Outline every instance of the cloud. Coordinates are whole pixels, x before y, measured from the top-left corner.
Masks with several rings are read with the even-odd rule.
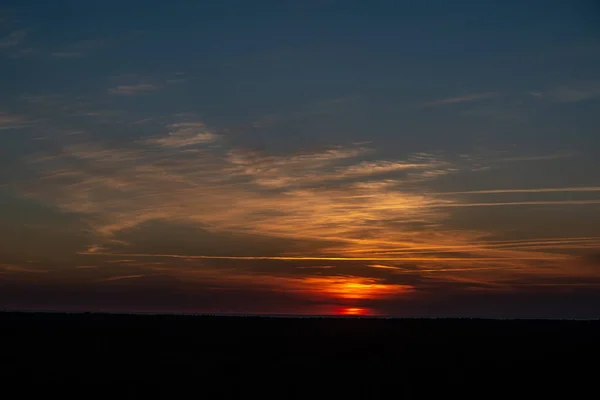
[[[144,277],[146,275],[141,274],[137,274],[135,275],[116,276],[100,279],[99,278],[98,282],[110,282],[122,280],[135,279]]]
[[[8,57],[14,59],[18,59],[31,56],[35,54],[36,53],[34,49],[30,48],[20,48],[15,51],[9,54]]]
[[[281,157],[273,156],[266,156],[257,152],[232,150],[228,155],[230,162],[241,168],[236,173],[250,178],[255,184],[267,188],[301,187],[319,185],[335,182],[339,184],[346,182],[352,182],[355,188],[364,190],[397,186],[401,181],[380,178],[396,174],[401,174],[404,182],[414,182],[420,180],[434,178],[441,175],[457,171],[448,163],[437,159],[432,155],[420,153],[409,156],[407,160],[401,161],[381,160],[361,161],[356,159],[364,158],[372,153],[372,149],[359,145],[343,148],[329,148],[322,152],[316,151],[312,153]]]
[[[371,268],[381,269],[392,270],[397,271],[395,270],[400,270],[400,268],[395,266],[390,266],[378,264],[369,264],[371,265],[366,265]]]
[[[112,252],[143,253],[151,249],[154,254],[166,254],[181,255],[185,259],[192,260],[196,254],[202,254],[212,258],[232,257],[239,256],[252,258],[267,255],[284,255],[292,253],[309,253],[331,245],[325,241],[274,237],[262,235],[258,233],[249,234],[241,232],[235,232],[217,231],[201,223],[172,222],[167,220],[161,221],[149,221],[115,233],[114,238],[115,242],[110,245]],[[103,250],[99,250],[93,253],[97,255]],[[170,232],[165,237],[164,232]]]
[[[0,112],[0,130],[19,129],[26,128],[37,122],[37,121],[24,116],[11,114],[4,112]]]
[[[87,55],[91,52],[98,49],[104,45],[105,45],[105,40],[99,39],[90,39],[86,40],[81,40],[71,44],[60,50],[51,53],[52,56],[58,58],[79,58],[83,57]]]
[[[529,156],[521,156],[509,157],[501,158],[494,161],[498,162],[504,162],[527,161],[550,161],[560,159],[570,158],[575,154],[571,152],[562,152],[564,153],[551,154],[547,155]]]
[[[460,112],[461,116],[496,120],[497,121],[508,121],[525,120],[527,117],[522,108],[517,104],[502,105],[494,104],[496,105],[475,106]]]
[[[108,89],[109,93],[117,95],[133,95],[137,94],[150,92],[159,88],[153,84],[143,83],[138,84],[128,85],[119,85],[113,88]]]
[[[418,223],[422,224],[437,223],[445,213],[432,206],[450,201],[392,187],[378,176],[382,173],[405,174],[407,170],[427,170],[439,167],[434,160],[420,158],[383,162],[365,160],[373,151],[360,145],[325,148],[284,155],[269,155],[250,150],[222,147],[189,149],[192,144],[203,144],[214,137],[206,134],[204,125],[197,123],[178,123],[171,126],[172,134],[147,139],[122,148],[112,148],[98,143],[67,145],[54,155],[38,155],[32,159],[33,167],[40,175],[34,186],[24,189],[24,194],[53,204],[66,211],[87,215],[99,241],[93,246],[100,252],[111,248],[118,232],[155,220],[204,224],[214,230],[286,238],[324,241],[333,247],[326,252],[339,256],[360,242],[370,246],[390,240],[389,246],[398,246],[405,240],[417,236],[391,230],[380,221],[399,224]],[[371,236],[379,236],[378,240],[367,238]],[[165,151],[156,150],[157,145]]]
[[[178,78],[174,79],[170,79],[166,80],[166,83],[169,84],[177,84],[184,83],[188,81],[188,79],[184,78]]]
[[[600,97],[600,80],[591,80],[587,81],[583,81],[559,86],[543,92],[536,92],[536,97],[541,98],[560,103],[570,103],[591,100]]]
[[[465,191],[451,192],[440,192],[436,194],[440,195],[449,195],[472,194],[495,194],[518,193],[547,193],[570,192],[595,192],[600,191],[600,186],[592,186],[590,187],[573,187],[551,188],[542,188],[520,189],[504,189],[482,190]]]
[[[179,148],[201,144],[205,144],[212,143],[220,139],[220,136],[212,132],[201,122],[182,122],[168,125],[167,128],[169,131],[168,135],[169,136],[149,139],[147,143],[161,146],[167,148]]]
[[[0,48],[5,48],[17,46],[22,43],[26,36],[28,31],[25,29],[19,29],[21,30],[16,30],[12,32],[8,35],[3,38],[0,38]]]
[[[52,119],[55,123],[46,125],[46,131],[52,131],[56,135],[72,134],[74,132],[83,132],[83,129],[71,129],[67,130],[56,128],[55,127],[60,125],[56,119],[58,115],[64,118],[84,118],[89,121],[92,117],[97,123],[111,123],[118,122],[118,118],[125,112],[123,110],[113,109],[109,109],[104,105],[97,104],[93,99],[82,96],[70,97],[63,94],[52,93],[32,94],[28,93],[20,96],[19,100],[26,102],[25,106],[34,114],[45,118]]]
[[[51,54],[53,57],[60,58],[79,58],[84,56],[85,54],[81,52],[78,52],[75,51],[71,52],[55,52]]]
[[[596,250],[583,256],[582,259],[585,264],[598,268],[600,267],[600,251]],[[596,249],[600,248],[600,246],[597,245]]]
[[[464,264],[477,267],[491,279],[525,260],[543,260],[549,262],[569,259],[569,255],[550,252],[552,245],[564,248],[592,245],[586,242],[524,243],[489,243],[489,232],[448,229],[443,224],[457,208],[509,205],[518,206],[591,204],[592,201],[530,202],[526,201],[477,203],[424,190],[419,186],[429,179],[458,171],[456,165],[430,154],[417,153],[395,160],[381,160],[373,149],[363,144],[317,148],[285,154],[274,154],[233,146],[226,140],[220,140],[218,146],[212,146],[215,134],[200,121],[172,123],[166,126],[171,134],[150,137],[116,147],[97,142],[65,145],[53,153],[43,153],[31,158],[30,170],[36,172],[29,184],[21,189],[21,194],[50,204],[66,212],[84,216],[93,234],[88,250],[81,251],[91,257],[107,257],[114,253],[132,259],[159,257],[180,260],[247,262],[260,261],[299,262],[303,261],[348,262],[365,261],[426,263],[433,272],[443,263],[449,271],[467,273]],[[251,238],[263,238],[264,246],[251,251],[239,244],[259,243]],[[174,240],[145,241],[152,230]],[[196,230],[178,230],[177,226],[197,226]],[[221,243],[206,247],[198,243]]]
[[[16,273],[31,273],[35,274],[44,273],[49,273],[49,271],[47,270],[35,268],[31,268],[14,265],[2,264],[0,264],[0,268],[7,272]]]
[[[504,151],[492,151],[482,148],[472,154],[461,154],[459,158],[469,165],[471,171],[486,171],[492,169],[497,169],[502,168],[504,164],[510,163],[531,162],[544,162],[571,159],[576,153],[571,151],[562,151],[548,154],[526,155],[507,155],[512,152]]]
[[[179,84],[184,83],[190,80],[190,79],[185,73],[181,72],[176,72],[174,77],[171,78],[166,80],[166,84]]]
[[[270,115],[266,115],[262,117],[261,117],[252,123],[253,128],[263,128],[270,127],[279,123],[285,120],[285,117],[281,115],[272,114]]]
[[[130,123],[129,125],[136,125],[145,124],[150,122],[154,120],[154,118],[143,118]]]
[[[468,252],[479,249],[486,249],[490,255],[490,249],[558,249],[562,248],[579,249],[583,249],[596,248],[600,242],[600,237],[594,236],[590,237],[576,237],[564,238],[560,237],[550,238],[537,238],[514,240],[503,240],[495,241],[491,240],[479,241],[474,241],[470,243],[456,244],[427,244],[420,246],[413,246],[409,248],[388,251],[383,254],[394,255],[407,254],[412,255],[424,253],[435,253],[439,256],[445,253]],[[554,255],[548,259],[565,258],[565,256]],[[465,260],[475,261],[472,257]],[[543,254],[543,258],[548,256]],[[378,263],[374,265],[380,266]],[[570,258],[567,255],[566,259]]]
[[[569,200],[547,201],[522,201],[506,202],[502,202],[470,203],[465,203],[447,204],[439,205],[439,207],[482,207],[505,206],[521,206],[544,205],[593,205],[600,204],[600,199],[595,200]]]
[[[484,93],[478,93],[467,95],[449,98],[432,101],[422,104],[422,107],[430,107],[451,104],[470,102],[478,101],[491,98],[495,96],[496,94],[492,92],[486,92]]]
[[[272,114],[265,115],[252,122],[251,126],[258,129],[267,128],[271,128],[277,125],[286,123],[306,121],[325,116],[332,116],[337,114],[348,113],[359,104],[360,96],[347,96],[345,97],[337,98],[320,101],[310,104],[302,110],[288,113]]]
[[[248,261],[264,260],[269,261],[367,261],[424,262],[465,262],[469,263],[485,261],[499,261],[506,260],[506,257],[485,257],[481,258],[471,257],[440,257],[439,255],[431,256],[411,256],[411,251],[404,252],[407,255],[398,254],[400,255],[378,256],[360,256],[356,255],[348,257],[338,256],[259,256],[211,255],[191,255],[151,253],[147,254],[141,253],[114,253],[97,251],[87,251],[79,253],[86,255],[117,256],[134,257],[167,258],[191,260],[225,260]],[[521,260],[545,260],[549,258],[543,254],[538,256],[520,257]],[[428,253],[438,253],[443,252],[442,248],[433,248]],[[482,270],[482,268],[475,268],[473,269],[459,269],[462,270]],[[465,245],[464,249],[469,249]],[[434,271],[444,271],[440,269]]]
[[[19,194],[81,218],[86,224],[86,246],[79,249],[78,256],[92,259],[77,265],[99,265],[102,272],[110,265],[121,267],[109,276],[149,275],[138,279],[125,279],[130,284],[143,284],[154,272],[209,286],[264,289],[344,300],[344,290],[351,288],[367,297],[392,295],[415,296],[442,287],[460,291],[510,290],[506,278],[526,271],[541,276],[556,274],[562,264],[575,261],[574,251],[598,249],[599,237],[563,238],[533,238],[525,240],[490,240],[495,229],[455,229],[446,225],[459,209],[505,206],[568,206],[600,203],[596,200],[536,201],[518,198],[510,202],[478,202],[460,195],[480,193],[428,191],[433,180],[471,169],[471,158],[457,164],[434,154],[416,153],[397,158],[384,158],[366,142],[275,153],[240,147],[191,115],[184,115],[163,126],[168,133],[114,144],[65,138],[65,142],[56,149],[48,149],[27,159],[32,174],[18,186]],[[544,193],[552,191],[575,191],[579,188],[498,189],[496,193]],[[584,268],[577,263],[569,273],[580,273]],[[108,277],[95,275],[95,281]],[[310,281],[305,278],[327,278]]]

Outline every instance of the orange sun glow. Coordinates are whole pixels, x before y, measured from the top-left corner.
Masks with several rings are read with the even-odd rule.
[[[388,284],[382,284],[372,279],[344,277],[339,278],[308,278],[304,281],[309,284],[314,288],[312,290],[332,296],[336,298],[352,300],[373,299],[391,296],[412,291],[414,288],[408,285]]]
[[[351,316],[359,316],[368,315],[369,313],[367,309],[355,307],[346,307],[348,308],[344,308],[340,311],[340,315]]]

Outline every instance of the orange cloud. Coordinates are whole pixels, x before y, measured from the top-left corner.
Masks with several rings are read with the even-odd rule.
[[[146,275],[140,274],[136,274],[134,275],[116,276],[100,279],[99,278],[98,282],[108,282],[120,280],[131,279],[141,278],[145,276]]]
[[[31,185],[22,188],[21,194],[52,204],[64,211],[84,215],[93,234],[93,242],[82,254],[98,256],[118,254],[122,257],[166,257],[192,260],[207,259],[300,261],[304,260],[339,261],[369,261],[372,271],[395,267],[378,264],[408,262],[427,263],[428,267],[403,273],[425,273],[442,272],[486,274],[488,281],[498,279],[531,261],[553,264],[573,259],[572,251],[600,245],[598,237],[532,238],[525,240],[490,240],[495,228],[474,230],[450,228],[445,223],[461,208],[476,207],[557,205],[564,206],[599,204],[600,200],[588,200],[481,202],[466,201],[460,194],[531,193],[583,191],[596,192],[596,187],[551,189],[505,189],[440,193],[427,190],[427,181],[460,171],[457,165],[430,154],[418,153],[393,160],[378,159],[376,152],[363,143],[302,151],[285,155],[275,155],[236,147],[198,121],[166,124],[168,134],[149,138],[116,148],[99,143],[67,145],[54,154],[43,153],[31,158],[31,165],[38,173]],[[267,253],[258,256],[194,254],[127,252],[128,243],[119,236],[122,232],[141,227],[151,221],[199,225],[209,234],[254,235],[269,238],[283,238],[296,242],[305,240],[319,242],[319,246],[282,254]],[[411,290],[406,287],[379,286],[375,283],[358,282],[342,284],[330,281],[318,283],[332,295],[367,293],[374,296]]]
[[[211,143],[219,140],[220,136],[212,132],[201,122],[181,122],[168,125],[169,133],[167,137],[152,138],[146,142],[169,148],[178,148],[201,144]]]

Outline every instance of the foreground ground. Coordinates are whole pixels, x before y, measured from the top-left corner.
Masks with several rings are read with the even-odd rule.
[[[427,320],[225,317],[78,314],[0,313],[1,369],[2,388],[12,387],[19,390],[19,398],[28,398],[33,392],[103,398],[177,398],[192,396],[202,398],[330,398],[429,398],[435,394],[468,393],[493,398],[508,395],[518,398],[563,392],[570,396],[578,396],[591,388],[597,390],[596,380],[600,361],[600,321],[474,320]]]

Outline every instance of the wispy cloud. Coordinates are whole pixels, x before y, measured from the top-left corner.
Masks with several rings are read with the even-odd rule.
[[[473,263],[475,262],[504,261],[508,259],[505,257],[455,257],[423,256],[419,257],[411,256],[357,256],[347,257],[293,256],[221,256],[201,255],[195,256],[172,254],[154,254],[137,253],[82,252],[78,254],[101,256],[117,256],[138,257],[167,258],[197,260],[244,260],[248,261],[255,260],[286,261],[385,261],[408,262],[433,262],[437,263],[442,262],[460,262]],[[541,254],[527,257],[520,257],[519,260],[549,260],[548,256]],[[558,259],[556,257],[551,259]]]
[[[33,56],[31,55],[37,54],[35,50],[31,48],[19,48],[14,51],[8,55],[8,57],[14,59],[18,59]]]
[[[549,161],[570,158],[575,154],[571,152],[563,152],[561,153],[551,154],[547,155],[527,156],[517,156],[500,158],[493,161],[499,162],[528,161]]]
[[[180,123],[169,124],[167,127],[169,130],[168,136],[150,139],[146,142],[168,148],[178,148],[202,144],[212,143],[219,140],[220,136],[209,130],[203,122],[182,122]]]
[[[269,114],[262,116],[251,123],[252,127],[257,128],[271,128],[277,125],[290,123],[317,118],[327,115],[338,115],[349,112],[360,103],[360,97],[355,95],[325,100],[312,103],[297,111],[287,113]]]
[[[409,156],[407,160],[398,161],[384,160],[361,161],[359,160],[373,154],[373,149],[360,145],[350,147],[329,148],[322,151],[316,150],[310,153],[287,156],[267,156],[258,152],[231,150],[228,154],[228,160],[240,169],[234,173],[248,177],[257,185],[268,188],[302,187],[320,185],[335,182],[352,182],[356,190],[378,190],[389,189],[401,181],[381,178],[400,173],[403,177],[402,182],[413,182],[425,179],[430,179],[456,171],[449,163],[436,159],[434,155],[420,153]]]
[[[85,54],[82,52],[71,51],[73,52],[54,52],[51,54],[53,57],[60,58],[79,58],[84,56]]]
[[[471,202],[420,189],[424,175],[431,179],[458,172],[457,166],[434,155],[418,153],[399,160],[380,160],[373,149],[361,144],[313,149],[295,153],[277,155],[232,146],[227,140],[219,141],[219,146],[212,146],[216,134],[200,121],[167,124],[170,134],[147,138],[117,148],[98,143],[67,145],[53,154],[40,154],[32,159],[32,166],[38,175],[31,186],[24,187],[21,193],[50,203],[65,211],[86,215],[96,239],[84,253],[99,257],[119,254],[132,259],[139,257],[166,257],[185,260],[220,260],[324,261],[331,262],[372,261],[431,263],[467,263],[479,267],[500,265],[489,274],[512,266],[501,263],[529,260],[557,261],[570,257],[548,251],[552,245],[567,249],[590,247],[594,242],[487,243],[482,241],[490,232],[446,229],[443,222],[451,216],[454,208],[512,206],[575,205],[596,204],[600,201],[557,201]],[[287,238],[296,243],[309,240],[321,245],[300,250],[289,247],[286,254],[238,255],[161,253],[147,248],[148,253],[128,252],[134,238],[121,236],[152,221],[204,226],[208,234],[253,235],[275,239]]]
[[[466,203],[448,204],[439,205],[438,207],[482,207],[505,206],[520,206],[543,205],[591,205],[600,204],[600,200],[558,200],[556,201],[525,201],[503,202],[470,203]]]
[[[99,278],[98,282],[111,282],[120,280],[133,279],[141,278],[146,276],[147,275],[140,274],[135,274],[137,275],[116,276],[100,279]]]
[[[148,123],[154,120],[154,118],[145,118],[141,119],[132,122],[128,125],[139,125]]]
[[[115,87],[108,89],[109,93],[117,95],[133,95],[143,93],[147,93],[158,89],[158,87],[152,84],[144,83],[129,85],[119,85]]]
[[[39,269],[7,264],[0,264],[0,268],[7,272],[18,273],[31,273],[35,274],[44,273],[44,274],[50,272],[47,270],[43,269]]]
[[[190,78],[186,73],[182,72],[176,72],[173,77],[171,77],[165,80],[165,83],[171,85],[176,84],[180,84],[188,82]]]
[[[89,39],[87,40],[81,40],[74,43],[70,45],[66,46],[61,50],[56,51],[51,53],[52,56],[58,58],[79,58],[83,57],[105,45],[105,41],[101,39]]]
[[[462,251],[470,251],[478,249],[500,249],[505,248],[514,249],[521,248],[536,249],[571,248],[575,249],[592,248],[596,248],[600,246],[600,237],[595,236],[589,237],[565,237],[537,238],[514,240],[495,240],[475,241],[465,244],[431,244],[420,246],[413,246],[409,248],[389,250],[384,253],[389,255],[429,253],[444,253]]]
[[[352,143],[279,154],[236,146],[234,140],[207,126],[196,115],[176,115],[170,123],[161,116],[158,121],[166,132],[115,145],[99,142],[68,142],[53,151],[41,153],[30,158],[29,170],[34,172],[32,179],[19,185],[20,194],[48,203],[63,211],[83,215],[91,233],[88,249],[81,251],[97,266],[104,257],[141,261],[123,264],[149,266],[158,259],[168,258],[169,262],[235,263],[314,263],[330,265],[361,262],[366,274],[401,274],[420,277],[426,274],[444,279],[453,274],[480,274],[477,285],[491,284],[525,263],[541,262],[551,265],[572,259],[571,252],[594,248],[600,241],[592,238],[492,242],[490,230],[455,229],[445,223],[459,212],[472,212],[469,208],[512,206],[542,207],[547,206],[568,207],[598,204],[600,200],[531,201],[518,194],[581,191],[597,192],[596,188],[503,189],[444,193],[427,190],[431,181],[472,169],[479,161],[468,157],[459,163],[429,153],[415,153],[396,158],[384,158],[368,143]],[[479,202],[460,194],[515,193],[516,200]],[[162,235],[161,243],[143,242],[144,234],[158,221]],[[258,236],[269,244],[251,251],[235,242]],[[176,226],[196,226],[202,229],[177,231],[176,246],[164,246],[165,239]],[[558,156],[508,157],[494,153],[494,158],[508,161],[553,159]],[[215,238],[212,248],[197,246],[207,238]],[[419,272],[410,272],[399,263],[412,263]],[[334,268],[305,273],[342,273]],[[277,247],[270,244],[285,239],[289,245]],[[127,271],[124,276],[141,275],[145,272]],[[298,283],[281,281],[292,288]]]
[[[594,99],[600,97],[600,80],[591,80],[587,81],[575,82],[574,83],[562,85],[543,91],[530,92],[531,95],[541,99],[545,99],[560,103],[571,103]]]
[[[484,171],[492,169],[501,169],[505,164],[512,163],[539,162],[563,161],[572,158],[576,153],[572,151],[560,151],[548,154],[517,154],[513,151],[493,151],[483,148],[481,148],[473,153],[460,155],[460,159],[467,163],[470,167],[472,171]]]
[[[189,80],[186,78],[176,78],[172,79],[167,79],[166,82],[168,84],[179,84],[187,82]]]
[[[482,266],[474,267],[450,268],[437,268],[433,269],[429,268],[425,268],[409,269],[396,266],[383,265],[379,264],[373,264],[369,265],[366,265],[370,268],[389,270],[405,274],[441,273],[468,272],[476,272],[494,270],[500,269],[505,271],[507,268],[506,266],[486,267],[480,267]]]
[[[405,174],[409,171],[439,169],[438,161],[418,156],[413,159],[382,162],[364,160],[373,150],[358,145],[345,147],[318,149],[290,155],[272,156],[248,150],[223,147],[203,148],[188,153],[188,145],[206,142],[212,135],[199,136],[198,128],[206,129],[202,124],[180,126],[173,128],[183,128],[185,135],[169,135],[149,139],[129,148],[112,148],[97,144],[66,146],[55,156],[39,156],[34,160],[42,175],[36,185],[25,190],[26,194],[54,203],[62,209],[89,215],[99,240],[95,247],[99,254],[105,246],[109,246],[117,233],[151,220],[202,222],[221,231],[252,233],[274,237],[303,238],[355,246],[367,232],[391,240],[390,246],[396,246],[411,235],[391,230],[385,224],[437,223],[444,213],[435,209],[433,205],[450,201],[392,187],[378,176],[383,173]],[[155,151],[157,144],[169,152]],[[336,253],[344,252],[343,246],[330,252]]]
[[[63,94],[54,93],[32,94],[28,93],[20,96],[20,100],[26,103],[26,107],[34,114],[49,119],[56,120],[57,117],[70,118],[74,117],[79,118],[83,117],[88,118],[94,118],[96,122],[106,123],[107,122],[116,122],[118,117],[123,114],[123,110],[113,109],[107,109],[105,105],[100,105],[91,98],[80,96],[69,97]],[[82,129],[73,129],[69,132],[82,132]],[[46,126],[47,130],[52,128],[54,124]]]
[[[447,192],[441,192],[435,194],[439,195],[449,195],[472,194],[495,194],[518,193],[544,193],[567,192],[593,192],[600,191],[600,187],[594,186],[587,187],[574,187],[552,188],[541,188],[519,189],[504,189],[482,190],[465,191]]]
[[[37,122],[37,120],[26,117],[27,116],[16,115],[4,112],[0,112],[0,130],[19,129],[28,127]]]
[[[493,92],[487,92],[483,93],[478,93],[460,96],[431,101],[426,103],[422,104],[422,107],[428,107],[460,103],[471,102],[478,101],[491,98],[497,95]]]
[[[26,29],[19,29],[21,30],[16,30],[12,32],[6,36],[0,39],[0,48],[4,48],[13,47],[18,45],[22,43],[26,36],[28,32]]]
[[[396,271],[397,270],[401,270],[401,268],[394,266],[390,266],[378,264],[369,264],[371,265],[366,265],[371,268],[381,269],[392,270]]]
[[[525,120],[526,115],[521,108],[515,105],[508,105],[481,105],[473,106],[460,112],[460,115],[465,117],[474,118],[489,119],[497,121],[504,121],[502,122],[510,121]]]

